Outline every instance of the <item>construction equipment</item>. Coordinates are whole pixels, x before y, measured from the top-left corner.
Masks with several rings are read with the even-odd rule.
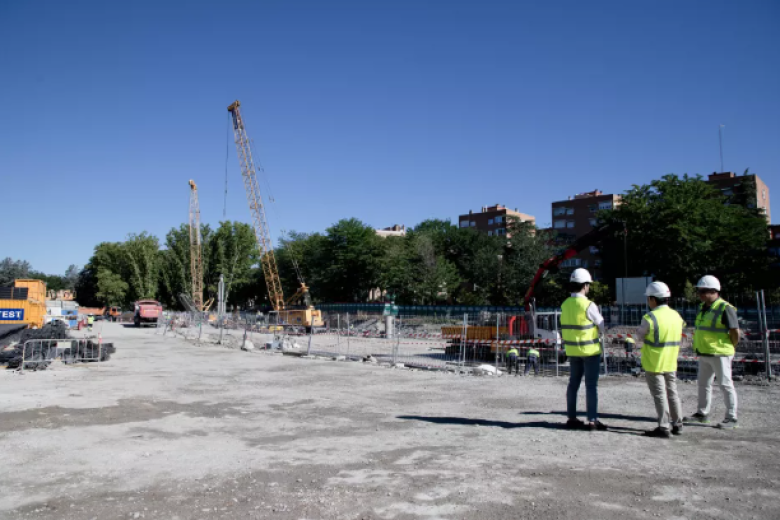
[[[158,320],[162,315],[163,310],[162,306],[157,300],[145,299],[134,302],[134,323],[136,327],[140,327],[143,325],[156,325]]]
[[[5,326],[0,328],[17,328],[21,327],[38,328],[43,326],[46,313],[45,301],[46,297],[46,285],[42,280],[28,279],[16,279],[13,287],[6,287],[0,288],[0,324]]]
[[[231,115],[235,141],[250,210],[253,217],[253,227],[260,251],[263,270],[271,306],[282,324],[304,326],[308,332],[313,327],[319,327],[323,325],[320,311],[314,308],[306,286],[299,275],[301,286],[295,294],[286,302],[284,297],[271,237],[261,193],[259,188],[251,146],[241,114],[239,101],[235,101],[227,108]],[[303,300],[305,308],[292,310],[287,308],[288,303],[297,300]]]
[[[193,180],[189,180],[190,191],[189,212],[190,259],[191,275],[191,284],[192,302],[195,308],[199,310],[204,310],[203,299],[203,271],[200,226],[200,215],[197,185]]]

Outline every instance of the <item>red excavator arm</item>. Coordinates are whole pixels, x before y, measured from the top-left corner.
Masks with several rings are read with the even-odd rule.
[[[595,228],[572,243],[566,250],[559,254],[544,261],[540,266],[533,279],[524,299],[523,305],[527,308],[533,297],[535,289],[538,284],[547,274],[551,269],[555,269],[564,261],[576,256],[584,249],[597,243],[611,230],[613,226],[609,224],[605,224]]]

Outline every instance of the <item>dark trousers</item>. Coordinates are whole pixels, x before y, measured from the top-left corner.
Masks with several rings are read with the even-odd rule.
[[[588,421],[595,422],[598,418],[598,399],[597,386],[599,377],[600,359],[600,354],[587,357],[569,357],[570,367],[570,378],[567,390],[567,415],[569,419],[576,419],[577,415],[577,396],[584,374],[586,390],[586,397],[587,417]]]
[[[507,356],[507,371],[508,375],[511,375],[513,367],[515,370],[515,374],[519,373],[519,360],[518,356],[514,355]]]
[[[529,356],[527,359],[524,372],[524,375],[528,375],[532,366],[533,366],[535,375],[539,375],[539,360],[538,356]]]

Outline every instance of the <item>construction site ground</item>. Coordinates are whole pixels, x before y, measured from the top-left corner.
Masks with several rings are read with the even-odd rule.
[[[741,429],[728,432],[705,426],[686,427],[683,437],[661,440],[642,437],[640,432],[655,427],[653,405],[644,381],[628,377],[603,378],[600,383],[600,410],[611,431],[595,433],[563,430],[566,378],[472,377],[450,373],[396,369],[374,364],[307,359],[193,343],[118,324],[103,323],[102,337],[115,343],[118,352],[107,363],[57,366],[42,372],[0,373],[0,487],[0,518],[73,519],[399,519],[612,519],[637,518],[696,519],[780,519],[780,414],[775,412],[780,386],[738,385]],[[694,412],[696,384],[680,384],[684,411]],[[722,397],[716,387],[714,418],[723,417]]]

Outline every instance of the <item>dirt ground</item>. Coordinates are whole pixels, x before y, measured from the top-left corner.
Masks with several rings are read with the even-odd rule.
[[[595,433],[562,430],[566,378],[477,377],[239,351],[213,346],[195,346],[182,340],[115,324],[102,324],[104,340],[114,342],[118,352],[105,365],[56,366],[51,370],[27,374],[0,373],[0,487],[0,518],[71,519],[378,519],[605,519],[644,518],[689,519],[780,519],[780,414],[775,413],[780,387],[738,386],[741,429],[729,433],[709,427],[687,427],[682,437],[664,441],[638,435],[654,426],[652,401],[643,381],[626,377],[604,378],[600,385],[602,419],[611,431]],[[680,385],[685,413],[695,411],[695,384]],[[714,418],[723,418],[722,397],[716,388]]]

